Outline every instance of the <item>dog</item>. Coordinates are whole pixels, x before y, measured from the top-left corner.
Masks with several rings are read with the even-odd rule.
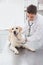
[[[19,52],[17,48],[15,47],[19,47],[23,46],[23,45],[25,42],[25,38],[22,34],[21,31],[22,33],[22,27],[18,26],[16,27],[12,27],[14,28],[9,29],[9,40],[10,44],[9,45],[11,50],[15,52],[15,54],[19,54]]]

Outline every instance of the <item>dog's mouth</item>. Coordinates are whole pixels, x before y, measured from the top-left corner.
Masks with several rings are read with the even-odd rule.
[[[17,36],[19,34],[15,31],[14,30],[14,35]]]

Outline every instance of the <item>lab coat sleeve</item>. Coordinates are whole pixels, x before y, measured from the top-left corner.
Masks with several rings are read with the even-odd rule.
[[[37,31],[33,33],[35,34],[31,35],[33,36],[27,37],[27,43],[24,45],[27,45],[29,49],[32,49],[30,50],[34,51],[42,46],[43,42],[43,25],[39,25],[36,30]]]

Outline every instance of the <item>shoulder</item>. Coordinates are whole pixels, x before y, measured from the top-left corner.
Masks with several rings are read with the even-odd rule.
[[[43,15],[37,13],[37,16],[39,20],[43,20]]]
[[[37,14],[38,18],[38,23],[39,25],[43,25],[43,16],[39,14]]]

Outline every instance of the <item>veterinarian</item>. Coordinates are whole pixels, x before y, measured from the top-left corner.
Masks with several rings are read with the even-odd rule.
[[[24,31],[26,43],[24,44],[27,45],[30,50],[35,51],[40,48],[41,48],[41,47],[43,44],[43,16],[37,13],[37,7],[35,5],[31,5],[27,7],[26,14],[26,20],[24,24],[25,26],[24,30],[25,32]]]

